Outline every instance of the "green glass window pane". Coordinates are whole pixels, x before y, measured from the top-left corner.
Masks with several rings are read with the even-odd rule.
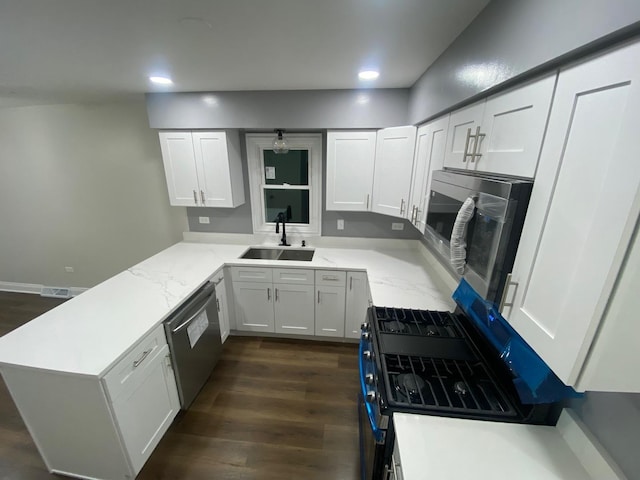
[[[265,222],[275,222],[279,212],[291,213],[286,223],[309,224],[309,190],[297,190],[265,189],[264,193],[265,197]]]
[[[309,170],[308,150],[291,150],[285,154],[276,154],[271,150],[265,150],[263,153],[265,181],[267,185],[281,185],[285,184],[294,185],[309,185],[309,179],[308,168]]]

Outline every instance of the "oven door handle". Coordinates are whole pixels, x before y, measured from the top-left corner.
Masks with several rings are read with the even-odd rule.
[[[372,404],[367,400],[367,393],[365,380],[364,361],[364,340],[361,339],[359,346],[359,368],[361,389],[363,398],[362,400],[367,413],[367,416],[376,442],[382,442],[384,438],[381,429],[376,424],[375,413],[373,410]]]
[[[464,202],[458,212],[452,231],[450,241],[450,261],[451,265],[459,275],[463,275],[465,270],[466,262],[466,241],[467,225],[473,216],[475,211],[476,203],[474,197],[468,197]]]

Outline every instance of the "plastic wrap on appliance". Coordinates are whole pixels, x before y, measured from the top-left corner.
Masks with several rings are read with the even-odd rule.
[[[507,322],[496,309],[495,305],[483,299],[463,278],[453,295],[454,300],[498,352],[501,358],[509,368],[514,376],[513,382],[522,402],[528,404],[550,403],[564,399],[579,397],[583,395],[563,383],[537,354]]]

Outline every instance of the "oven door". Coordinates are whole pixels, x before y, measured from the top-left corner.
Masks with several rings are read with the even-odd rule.
[[[376,364],[372,357],[365,358],[365,351],[373,352],[371,341],[361,338],[359,348],[359,369],[361,390],[358,396],[361,478],[361,480],[384,480],[385,446],[386,432],[381,426],[381,420],[376,383]]]

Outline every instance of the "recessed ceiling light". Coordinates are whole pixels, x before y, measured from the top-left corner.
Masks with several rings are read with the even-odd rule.
[[[359,79],[364,80],[374,80],[378,78],[379,76],[379,72],[374,70],[368,70],[364,71],[360,71],[358,75]]]
[[[171,85],[174,83],[173,82],[170,78],[161,76],[151,76],[150,75],[149,80],[153,83],[161,85]]]

